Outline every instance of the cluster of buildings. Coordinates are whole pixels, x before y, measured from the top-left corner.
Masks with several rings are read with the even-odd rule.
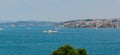
[[[72,27],[85,28],[119,28],[120,26],[120,19],[86,19],[82,20],[79,20],[69,21],[61,23],[61,25],[63,25],[65,27]]]

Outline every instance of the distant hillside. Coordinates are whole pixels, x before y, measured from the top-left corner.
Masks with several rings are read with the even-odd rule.
[[[120,19],[119,18],[117,19],[87,19],[77,20],[73,20],[60,23],[58,24],[64,26],[65,27],[69,27],[82,28],[116,28],[120,27]]]
[[[34,21],[18,21],[16,22],[8,22],[0,23],[0,25],[9,25],[22,26],[35,26],[48,25],[54,25],[58,23],[56,22],[46,22]]]

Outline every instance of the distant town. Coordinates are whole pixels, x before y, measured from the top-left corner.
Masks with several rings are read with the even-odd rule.
[[[78,28],[119,28],[120,26],[120,19],[118,18],[116,19],[87,19],[75,20],[63,22],[58,25],[61,25],[65,27]]]
[[[88,19],[74,20],[68,21],[57,23],[59,22],[47,22],[33,21],[22,21],[12,22],[8,22],[0,23],[0,27],[3,26],[9,26],[13,27],[18,26],[59,26],[73,28],[119,28],[120,26],[120,19],[118,18],[116,19]]]

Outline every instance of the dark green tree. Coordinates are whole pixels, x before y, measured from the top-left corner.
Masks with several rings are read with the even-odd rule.
[[[81,48],[77,50],[77,55],[87,55],[87,53],[86,49],[82,48]]]
[[[87,55],[87,51],[83,48],[77,49],[79,50],[74,49],[73,47],[69,45],[64,45],[66,46],[63,46],[54,51],[53,51],[51,55]]]

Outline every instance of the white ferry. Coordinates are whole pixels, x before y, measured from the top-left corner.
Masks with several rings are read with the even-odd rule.
[[[43,33],[57,33],[59,31],[55,30],[44,30]]]

